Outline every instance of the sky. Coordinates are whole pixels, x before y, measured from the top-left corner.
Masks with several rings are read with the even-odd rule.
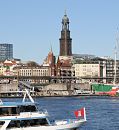
[[[90,54],[98,56],[107,56],[114,57],[114,49],[116,42],[117,29],[119,26],[119,0],[0,0],[0,43],[8,43],[13,44],[13,48],[14,58],[19,58],[23,61],[35,61],[40,64],[41,64],[46,57],[51,47],[55,56],[59,56],[59,40],[61,33],[61,26],[62,28],[61,22],[64,15],[65,9],[70,21],[70,27],[72,42],[72,50],[74,54]]]

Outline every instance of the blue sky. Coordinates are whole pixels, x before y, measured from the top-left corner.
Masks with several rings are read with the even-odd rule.
[[[61,27],[61,22],[65,9],[67,12],[67,14],[70,20],[70,27],[72,42],[72,49],[73,53],[89,54],[93,54],[97,56],[109,56],[114,57],[114,48],[116,41],[116,35],[117,27],[119,27],[119,0],[0,0],[0,43],[12,43],[14,47],[14,58],[20,58],[24,61],[29,60],[33,60],[39,63],[42,63],[44,58],[45,58],[50,50],[50,47],[52,43],[52,48],[55,55],[58,56],[59,52],[59,42]]]

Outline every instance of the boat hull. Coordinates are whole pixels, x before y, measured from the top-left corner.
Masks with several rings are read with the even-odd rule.
[[[92,84],[92,90],[97,94],[101,95],[105,95],[116,96],[119,92],[118,93],[119,89],[119,86],[114,85],[110,84]]]
[[[9,130],[75,130],[79,128],[81,124],[85,122],[84,120],[80,120],[78,121],[74,122],[76,123],[71,123],[60,125],[56,125],[46,126],[42,126],[30,127],[26,127],[22,128],[24,127],[20,128],[16,128],[8,129]]]

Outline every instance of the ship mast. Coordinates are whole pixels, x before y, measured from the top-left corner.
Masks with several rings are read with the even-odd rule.
[[[114,85],[116,84],[116,80],[117,70],[116,72],[117,66],[117,60],[116,62],[117,58],[117,52],[119,39],[118,38],[118,27],[117,30],[116,43],[114,53],[115,56],[114,61]]]
[[[115,44],[115,50],[114,54],[115,52],[114,64],[114,86],[116,83],[116,65],[117,53],[117,46]]]

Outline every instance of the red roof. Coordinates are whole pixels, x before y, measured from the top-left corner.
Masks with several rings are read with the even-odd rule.
[[[16,61],[5,61],[4,64],[6,66],[11,66],[16,64]]]

